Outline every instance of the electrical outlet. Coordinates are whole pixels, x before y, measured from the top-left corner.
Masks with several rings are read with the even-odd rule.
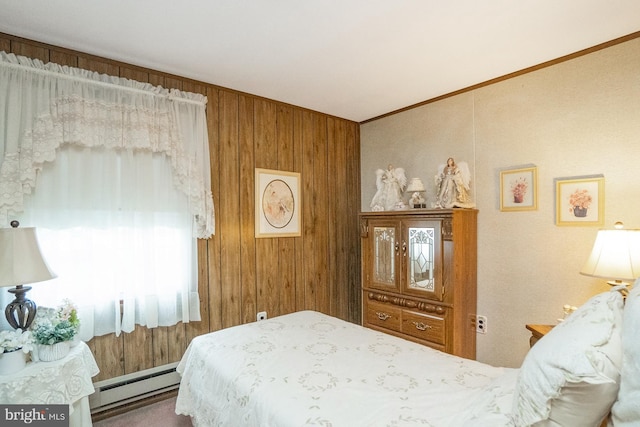
[[[477,315],[476,318],[476,332],[482,334],[486,334],[487,330],[487,317],[483,315]]]
[[[266,311],[262,311],[257,313],[256,320],[259,321],[266,320],[267,318],[267,313]]]

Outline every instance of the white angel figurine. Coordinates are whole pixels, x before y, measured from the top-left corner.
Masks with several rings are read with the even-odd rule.
[[[404,169],[400,168],[395,168],[389,163],[387,170],[379,169],[376,172],[376,183],[377,191],[374,196],[370,205],[373,211],[384,211],[402,209],[405,205],[402,199],[402,195],[407,182]]]
[[[436,208],[451,208],[455,207],[466,208],[472,208],[476,206],[471,200],[469,195],[470,187],[470,174],[468,164],[465,162],[455,163],[454,158],[447,158],[447,164],[439,166],[438,173],[435,177],[436,189]]]

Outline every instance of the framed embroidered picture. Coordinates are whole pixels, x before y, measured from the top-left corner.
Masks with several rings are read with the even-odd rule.
[[[256,168],[255,173],[255,238],[278,237],[293,237],[301,235],[301,212],[300,177],[299,173]]]
[[[537,168],[536,166],[521,168],[504,170],[500,172],[500,211],[514,211],[537,210]]]
[[[561,226],[602,226],[604,223],[604,175],[593,175],[587,176],[559,178],[554,179],[555,183],[555,195],[556,225]]]

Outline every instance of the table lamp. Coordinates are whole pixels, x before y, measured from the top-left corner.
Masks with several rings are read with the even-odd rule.
[[[14,328],[24,330],[28,329],[36,315],[37,307],[34,302],[26,298],[25,294],[32,287],[23,285],[52,279],[56,277],[47,266],[41,253],[36,237],[35,228],[30,227],[18,228],[18,221],[11,221],[11,228],[0,228],[0,287],[7,287],[16,286],[7,292],[15,294],[15,299],[6,306],[5,313],[8,323]]]
[[[410,182],[405,191],[408,192],[413,192],[413,193],[410,199],[410,205],[414,208],[426,208],[426,200],[421,194],[426,191],[424,184],[420,178],[411,178]]]
[[[610,279],[607,283],[612,286],[622,285],[628,286],[630,282],[640,277],[640,230],[624,230],[622,222],[616,222],[613,230],[599,230],[592,251],[580,273],[589,276]]]

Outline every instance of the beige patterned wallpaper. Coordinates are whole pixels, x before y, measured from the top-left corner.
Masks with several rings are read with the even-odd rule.
[[[367,211],[375,190],[375,170],[390,163],[405,168],[407,177],[421,177],[427,186],[427,204],[434,201],[434,176],[439,165],[450,156],[471,166],[473,194],[479,211],[478,260],[478,313],[487,316],[487,334],[478,336],[477,360],[501,366],[518,367],[528,349],[527,323],[553,324],[562,314],[562,304],[579,305],[596,293],[609,290],[603,280],[582,276],[579,272],[589,253],[599,226],[560,227],[555,225],[554,178],[598,174],[605,175],[605,201],[604,228],[612,228],[614,222],[620,220],[629,228],[640,228],[640,188],[637,169],[640,158],[640,39],[636,39],[490,85],[361,125],[361,163],[362,209]],[[538,168],[538,210],[500,212],[500,170],[532,164]]]

